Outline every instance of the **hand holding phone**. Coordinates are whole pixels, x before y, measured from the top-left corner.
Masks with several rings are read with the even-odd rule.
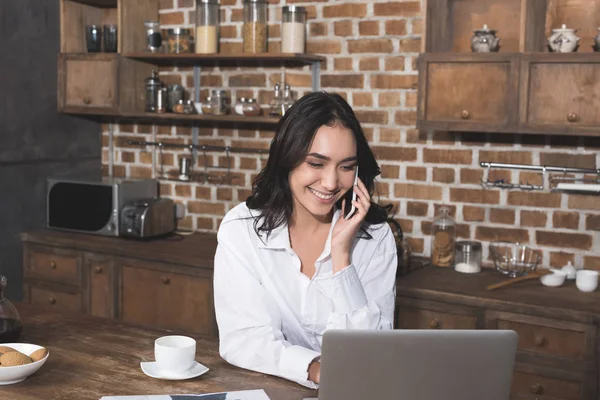
[[[357,198],[356,192],[354,188],[357,184],[358,180],[358,165],[356,166],[356,170],[355,177],[353,187],[352,198],[352,202],[356,201],[356,196]],[[355,204],[354,206],[353,202],[350,210],[343,219],[347,220],[352,217],[353,213],[354,214],[356,210]]]

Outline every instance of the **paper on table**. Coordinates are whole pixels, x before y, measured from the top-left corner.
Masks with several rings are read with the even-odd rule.
[[[205,394],[189,394],[167,395],[145,395],[123,396],[104,396],[99,400],[270,400],[264,390],[250,390],[246,391],[240,391]]]

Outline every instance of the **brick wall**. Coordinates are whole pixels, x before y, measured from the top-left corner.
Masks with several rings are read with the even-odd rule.
[[[598,139],[548,136],[420,132],[415,129],[417,73],[415,63],[420,49],[423,26],[422,6],[419,1],[386,2],[380,1],[359,2],[288,1],[308,8],[308,52],[325,55],[328,61],[322,66],[321,85],[323,89],[340,93],[350,102],[363,126],[383,170],[377,189],[382,201],[396,204],[396,215],[416,253],[429,255],[431,222],[441,204],[450,205],[458,226],[458,236],[487,242],[495,240],[517,240],[528,243],[542,252],[545,265],[562,266],[569,260],[578,265],[600,269],[600,200],[599,196],[493,189],[484,191],[479,183],[484,173],[479,161],[536,164],[560,164],[566,161],[570,166],[593,167],[600,164]],[[205,231],[216,231],[224,213],[247,197],[252,179],[264,164],[264,156],[232,154],[232,182],[187,183],[162,180],[161,193],[186,207],[186,215],[179,225],[184,228]],[[115,176],[152,177],[152,149],[125,145],[126,139],[157,140],[181,143],[191,143],[191,128],[179,126],[114,125],[114,172]],[[257,97],[261,104],[268,103],[274,83],[281,78],[282,68],[227,68],[202,70],[202,98],[210,87],[228,88],[234,100],[238,96]],[[221,129],[203,126],[200,130],[200,144],[209,144],[267,148],[273,135],[271,130]],[[221,0],[221,52],[241,51],[242,0]],[[164,28],[194,25],[194,0],[161,0],[160,20]],[[279,22],[284,1],[269,0],[269,51],[279,51]],[[300,96],[311,89],[310,68],[286,69],[286,80]],[[193,69],[162,68],[160,77],[168,83],[184,84],[193,93]],[[540,184],[539,175],[528,172],[494,170],[491,178]],[[164,176],[176,176],[178,159],[186,152],[164,150],[162,156]],[[228,162],[224,153],[206,153],[209,166],[224,166]],[[108,134],[105,128],[103,157],[105,174],[108,161]],[[198,168],[202,169],[204,158],[200,153]],[[484,244],[484,258],[488,257],[488,246]],[[214,173],[223,174],[223,170],[210,169]]]

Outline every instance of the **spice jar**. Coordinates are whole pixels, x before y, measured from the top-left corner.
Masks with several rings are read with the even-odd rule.
[[[191,41],[190,36],[190,29],[184,28],[174,28],[172,29],[168,29],[168,49],[169,53],[190,53],[190,45]]]
[[[213,113],[213,101],[211,96],[208,96],[202,104],[201,106],[202,114],[205,115],[212,115]]]
[[[184,87],[180,85],[175,84],[173,85],[168,85],[168,111],[173,112],[175,107],[178,103],[184,99]]]
[[[211,92],[212,114],[215,115],[224,115],[229,114],[230,110],[230,99],[224,90],[213,89]]]
[[[163,87],[163,83],[159,79],[157,70],[153,70],[151,77],[145,79],[145,112],[157,112],[158,106],[157,108],[158,94],[159,90]]]
[[[443,206],[440,210],[440,214],[434,219],[432,229],[431,252],[431,264],[438,267],[451,267],[454,263],[454,257],[456,230],[455,221],[449,216],[449,208]]]
[[[164,87],[159,88],[157,93],[156,110],[157,113],[163,113],[167,112],[168,102],[167,88],[163,86]]]
[[[264,0],[244,0],[243,21],[243,51],[249,53],[262,53],[267,51],[267,9],[268,3]]]
[[[295,6],[285,6],[282,13],[281,50],[284,53],[305,53],[306,33],[306,21],[307,13],[305,7]]]
[[[196,27],[195,50],[196,53],[201,54],[218,53],[219,33],[219,5],[217,0],[197,0],[196,19]]]
[[[280,117],[282,116],[281,111],[281,105],[282,101],[281,96],[281,91],[280,84],[276,83],[274,87],[274,91],[273,96],[269,104],[269,115],[272,116],[276,117]]]
[[[146,28],[147,42],[147,51],[154,53],[158,52],[162,45],[162,34],[161,34],[159,21],[145,21],[144,24]]]
[[[243,115],[246,116],[256,116],[260,115],[261,111],[261,110],[260,106],[254,98],[249,98],[246,102],[243,107]]]
[[[240,97],[234,107],[234,113],[238,115],[244,115],[243,108],[246,102],[246,98],[244,97]]]
[[[480,272],[481,268],[482,250],[482,246],[480,242],[474,241],[457,241],[455,247],[456,253],[455,270],[459,272],[468,273],[475,273]]]

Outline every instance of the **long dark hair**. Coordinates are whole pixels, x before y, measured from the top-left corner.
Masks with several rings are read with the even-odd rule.
[[[320,127],[340,125],[352,132],[356,140],[359,176],[372,197],[374,190],[374,178],[380,174],[380,170],[359,122],[349,104],[339,95],[322,91],[308,94],[298,100],[285,114],[276,127],[276,132],[270,146],[269,157],[266,165],[253,181],[252,193],[245,202],[249,209],[259,210],[260,214],[255,220],[254,229],[259,236],[263,231],[268,235],[274,229],[289,221],[293,211],[293,200],[288,179],[290,172],[303,162],[310,149],[314,136]],[[368,236],[364,226],[385,222],[392,206],[390,205],[384,207],[372,202],[371,206],[361,229]],[[347,203],[351,202],[352,190],[343,195]],[[342,198],[335,205],[341,209]]]

